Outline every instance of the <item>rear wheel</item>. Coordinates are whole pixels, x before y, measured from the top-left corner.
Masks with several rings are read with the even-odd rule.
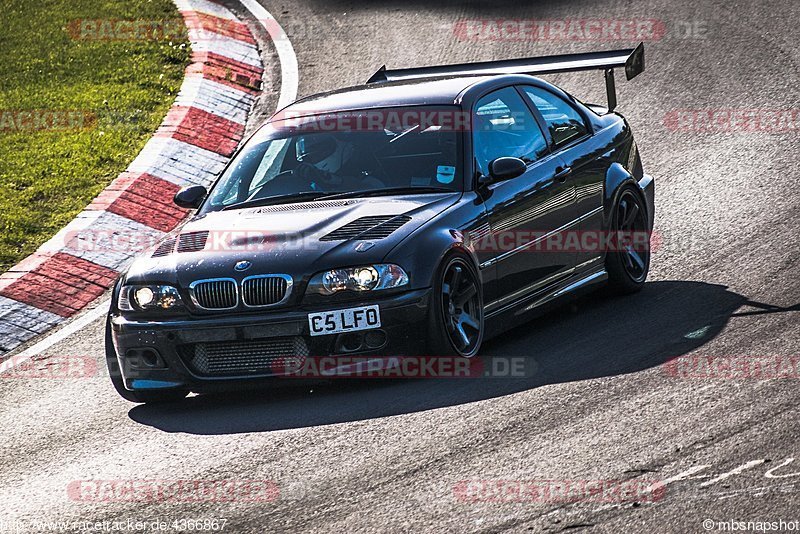
[[[461,254],[454,254],[445,260],[439,270],[434,286],[433,301],[429,311],[430,337],[435,355],[455,355],[465,357],[471,357],[477,354],[483,339],[484,331],[483,302],[479,275],[470,260]]]
[[[106,325],[105,345],[106,361],[111,381],[118,394],[126,400],[136,403],[165,403],[178,401],[186,397],[189,391],[181,389],[157,391],[130,391],[125,388],[115,349],[113,345],[110,318]]]
[[[615,233],[615,237],[613,250],[608,250],[606,258],[606,267],[609,277],[609,286],[612,291],[619,294],[627,294],[639,291],[643,287],[649,271],[650,257],[649,234],[650,230],[645,206],[638,192],[631,186],[624,186],[619,195],[612,214],[612,219],[609,231]]]

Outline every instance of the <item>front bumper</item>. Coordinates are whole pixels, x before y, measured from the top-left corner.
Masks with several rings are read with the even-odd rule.
[[[645,173],[638,183],[644,194],[649,220],[649,227],[652,232],[654,226],[655,208],[655,188],[654,177]]]
[[[290,370],[279,365],[267,370],[211,373],[197,365],[196,354],[192,355],[196,346],[239,347],[241,343],[268,343],[278,340],[292,340],[295,347],[302,347],[296,357],[339,356],[389,356],[419,354],[425,350],[425,336],[420,334],[427,323],[427,311],[432,291],[428,288],[406,292],[378,300],[371,299],[311,309],[275,310],[245,315],[224,316],[158,321],[134,321],[119,315],[111,315],[112,342],[126,388],[130,390],[146,390],[176,388],[202,392],[266,386],[280,380],[285,383]],[[310,337],[307,313],[333,310],[376,304],[380,307],[381,327],[386,341],[381,345],[369,347],[365,342],[361,348],[343,347],[345,333]],[[154,351],[158,358],[155,366],[145,364],[141,356],[144,350],[150,356]],[[374,330],[365,330],[360,333],[365,334]]]

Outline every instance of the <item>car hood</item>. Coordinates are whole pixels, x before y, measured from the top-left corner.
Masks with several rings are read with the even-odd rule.
[[[190,219],[184,226],[163,238],[154,249],[134,262],[125,276],[127,283],[163,283],[187,287],[193,281],[220,277],[237,279],[260,274],[286,274],[299,281],[325,269],[381,262],[391,249],[412,232],[456,202],[461,194],[455,193],[408,195],[361,199],[349,199],[276,205],[210,213]],[[355,221],[362,225],[364,217],[381,217],[392,218],[390,225],[399,227],[386,235],[375,236],[353,233],[342,236],[331,233]],[[250,262],[247,269],[238,271],[235,267],[240,262]]]

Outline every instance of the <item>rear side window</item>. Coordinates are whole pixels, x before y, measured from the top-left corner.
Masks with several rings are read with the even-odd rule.
[[[488,167],[490,162],[499,157],[516,157],[528,162],[535,161],[547,153],[547,142],[536,120],[523,100],[514,88],[509,87],[491,93],[480,99],[475,108],[475,115],[473,119],[475,155],[478,167],[481,173],[488,176]]]
[[[541,113],[547,125],[555,144],[558,146],[566,144],[575,139],[586,135],[588,131],[582,117],[575,108],[558,96],[546,90],[537,87],[523,86],[524,91]]]

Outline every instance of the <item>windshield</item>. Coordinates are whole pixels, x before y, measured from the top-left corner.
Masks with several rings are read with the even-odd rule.
[[[274,121],[262,127],[239,153],[216,183],[202,209],[203,213],[246,206],[307,200],[334,195],[363,194],[374,196],[382,193],[454,191],[463,190],[460,165],[461,127],[454,119],[460,112],[456,106],[426,107],[415,108],[390,108],[330,114]]]

